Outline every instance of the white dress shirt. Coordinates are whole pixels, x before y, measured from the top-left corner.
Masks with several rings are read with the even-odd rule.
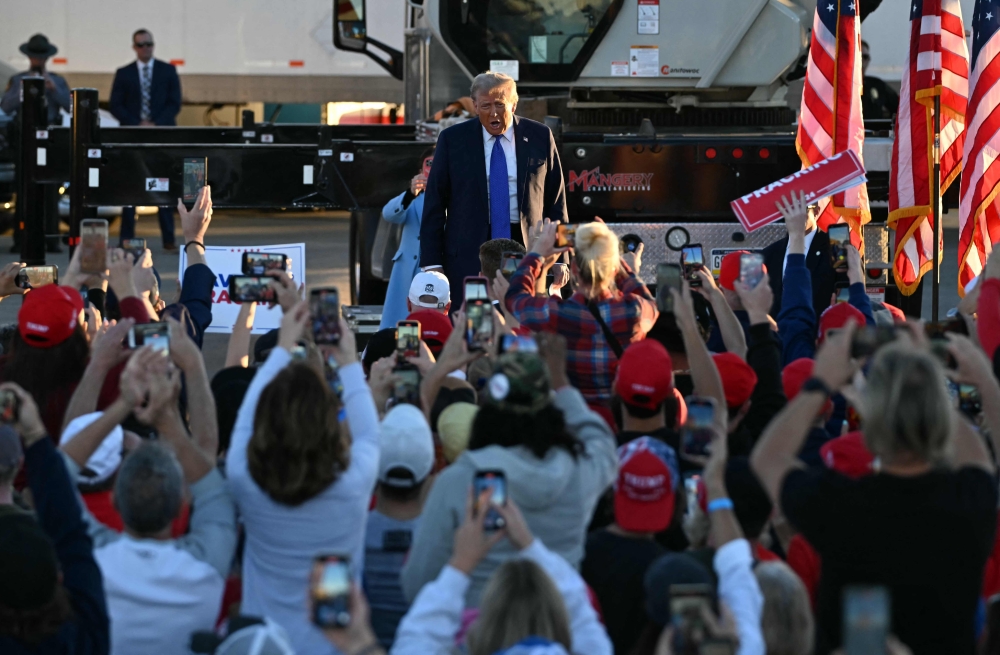
[[[482,127],[486,165],[487,186],[488,194],[490,187],[489,182],[491,159],[495,138],[501,138],[501,147],[505,155],[507,165],[510,215],[510,223],[515,224],[520,224],[520,216],[517,198],[517,168],[516,151],[514,141],[514,127],[512,123],[500,137],[495,137]]]
[[[818,228],[814,227],[812,231],[808,232],[804,237],[804,253],[806,257],[808,257],[808,253]],[[782,271],[783,275],[787,265],[787,260],[789,253],[788,245],[787,244],[783,262]]]

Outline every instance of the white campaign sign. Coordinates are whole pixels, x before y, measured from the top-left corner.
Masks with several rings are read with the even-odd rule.
[[[240,304],[229,301],[229,276],[242,274],[242,256],[245,251],[285,254],[290,260],[290,270],[297,286],[305,283],[305,243],[272,245],[231,247],[225,246],[207,246],[205,255],[207,264],[215,275],[215,283],[212,295],[212,322],[206,331],[210,333],[231,333],[239,313]],[[282,312],[280,308],[271,309],[262,304],[257,307],[252,333],[261,334],[280,326]],[[186,252],[182,249],[179,259],[179,278],[183,281],[183,272],[187,264]]]

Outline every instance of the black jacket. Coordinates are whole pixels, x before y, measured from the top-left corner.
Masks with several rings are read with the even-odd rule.
[[[728,439],[730,456],[748,456],[762,433],[774,416],[784,408],[786,401],[781,380],[782,364],[782,349],[777,333],[772,330],[769,322],[750,326],[746,336],[748,346],[746,360],[757,376],[757,383],[751,396],[751,406],[739,427]]]
[[[150,93],[150,107],[151,121],[158,126],[176,126],[176,117],[181,108],[182,98],[180,82],[175,66],[166,62],[154,59]],[[109,102],[111,113],[124,125],[139,125],[141,116],[141,84],[137,62],[133,62],[117,70],[112,85]]]
[[[831,259],[829,237],[825,232],[818,230],[807,253],[805,263],[811,274],[814,308],[818,318],[831,303],[831,297],[835,290],[836,276]],[[775,318],[780,314],[783,285],[782,279],[784,258],[788,242],[788,236],[771,244],[763,250],[764,260],[774,297],[770,315]]]
[[[0,636],[0,654],[9,655],[106,655],[110,648],[110,628],[102,577],[93,553],[93,544],[84,521],[80,502],[62,457],[49,437],[44,437],[25,451],[25,464],[40,526],[53,543],[63,578],[62,583],[68,592],[75,617],[62,625],[58,632],[35,648],[30,648],[21,642],[6,636]]]

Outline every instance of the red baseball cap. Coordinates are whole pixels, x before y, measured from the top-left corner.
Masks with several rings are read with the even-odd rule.
[[[434,310],[422,310],[411,313],[406,320],[415,321],[421,323],[421,338],[428,346],[435,356],[439,355],[452,332],[453,328],[451,321],[446,315]]]
[[[906,317],[903,311],[899,308],[895,306],[888,303],[882,303],[885,310],[889,312],[893,317],[894,323],[906,323]]]
[[[862,432],[854,431],[830,440],[821,447],[820,451],[824,464],[829,468],[848,477],[856,479],[871,474],[874,457],[867,447]]]
[[[73,288],[52,284],[33,289],[26,293],[22,306],[18,313],[18,327],[21,338],[29,345],[39,348],[49,348],[59,345],[71,336],[79,324],[79,315],[84,307],[83,300],[79,292]]]
[[[680,479],[676,454],[670,446],[659,440],[648,436],[643,436],[619,447],[618,454],[620,465],[615,487],[614,509],[616,523],[625,530],[637,532],[653,533],[662,531],[670,524],[673,517],[676,492]]]
[[[617,368],[614,388],[623,401],[631,405],[648,409],[656,409],[672,393],[673,387],[672,361],[665,347],[654,339],[645,339],[634,343],[625,349]]]
[[[806,380],[812,377],[814,365],[814,360],[809,358],[804,357],[795,360],[784,367],[782,374],[782,384],[785,395],[788,401],[793,400],[798,394]],[[825,413],[828,408],[832,406],[832,401],[828,399],[819,414]]]
[[[740,278],[740,262],[742,254],[750,254],[749,251],[743,250],[728,253],[721,261],[718,282],[721,287],[735,292],[734,282]]]
[[[719,373],[724,389],[727,407],[732,408],[738,408],[750,399],[758,380],[756,373],[741,357],[732,353],[718,353],[713,355],[713,360]]]
[[[831,329],[842,329],[852,317],[856,323],[860,327],[865,325],[866,321],[864,314],[850,304],[845,302],[840,302],[824,310],[819,319],[819,333],[818,338],[819,342],[823,341],[827,332]]]

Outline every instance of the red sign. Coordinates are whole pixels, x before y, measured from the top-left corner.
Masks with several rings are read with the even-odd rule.
[[[738,199],[731,201],[731,207],[745,229],[750,232],[781,218],[781,214],[776,205],[782,196],[790,197],[792,192],[805,192],[806,201],[816,201],[862,183],[867,180],[864,168],[856,153],[852,151],[846,151],[819,162],[808,168],[798,171],[792,175],[781,179]]]

